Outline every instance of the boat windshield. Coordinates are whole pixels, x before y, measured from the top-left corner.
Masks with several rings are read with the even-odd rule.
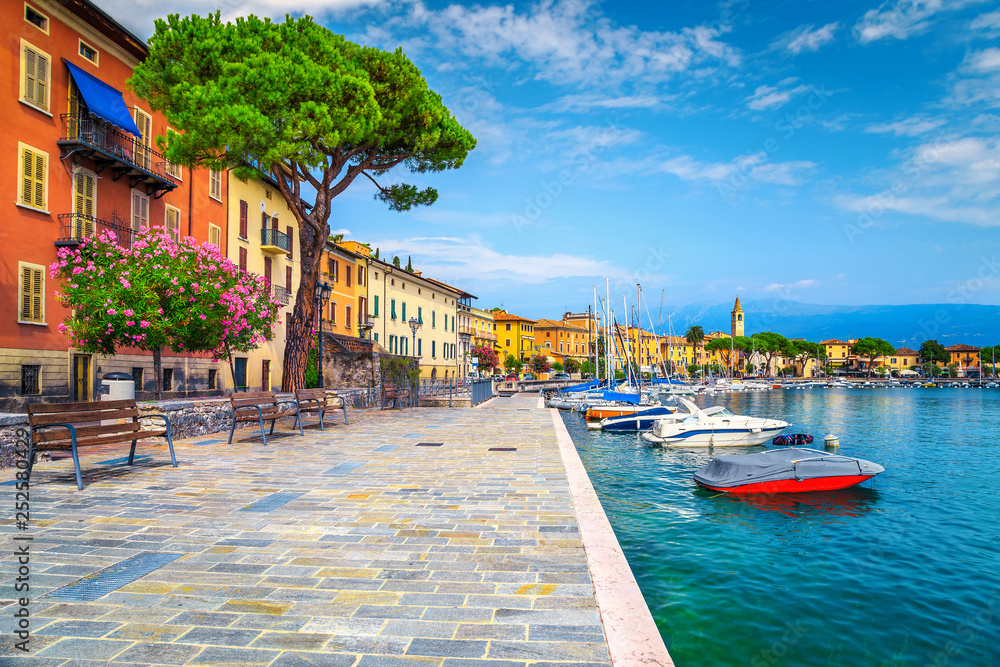
[[[727,408],[720,406],[715,406],[704,409],[703,411],[706,416],[713,416],[730,417],[735,416]]]

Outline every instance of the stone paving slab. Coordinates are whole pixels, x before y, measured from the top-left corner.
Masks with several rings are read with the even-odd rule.
[[[80,457],[86,489],[76,491],[71,459],[39,463],[32,477],[30,530],[19,532],[12,526],[13,488],[1,494],[10,501],[2,521],[5,556],[0,561],[0,606],[24,595],[13,590],[19,564],[11,556],[14,536],[30,536],[31,635],[28,655],[13,648],[11,605],[1,610],[0,665],[339,665],[354,667],[436,665],[490,667],[550,665],[609,667],[611,662],[552,416],[538,407],[536,394],[494,400],[476,409],[419,408],[402,411],[351,411],[350,426],[335,425],[322,432],[310,425],[302,438],[281,422],[266,447],[247,430],[231,445],[210,436],[175,442],[179,467],[171,468],[165,446],[139,446],[145,456],[130,468],[116,463],[123,451],[112,446]],[[60,601],[44,594],[144,552],[181,554],[179,558],[91,603]],[[0,482],[12,479],[13,471],[1,471]]]

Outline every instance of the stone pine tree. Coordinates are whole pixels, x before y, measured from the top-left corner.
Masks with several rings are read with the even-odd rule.
[[[148,58],[136,67],[129,85],[177,130],[165,148],[168,159],[177,164],[234,169],[237,176],[251,175],[255,169],[273,177],[299,224],[301,279],[290,322],[285,352],[282,390],[303,388],[314,312],[314,296],[333,200],[362,175],[377,186],[376,198],[398,212],[436,201],[437,191],[404,183],[382,186],[375,180],[400,164],[414,174],[459,168],[476,143],[474,137],[462,127],[400,49],[390,52],[355,44],[319,25],[308,17],[277,23],[251,16],[225,24],[218,13],[209,17],[172,15],[156,21]]]

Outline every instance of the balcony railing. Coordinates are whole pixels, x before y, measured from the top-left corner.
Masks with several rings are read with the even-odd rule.
[[[76,246],[85,239],[94,237],[108,230],[114,234],[117,244],[125,248],[131,248],[132,230],[127,226],[103,220],[87,215],[75,213],[58,214],[61,228],[60,237],[55,240],[55,246]]]
[[[469,326],[463,326],[461,324],[458,328],[458,333],[472,336],[476,336],[476,332],[474,328]]]
[[[80,160],[90,158],[96,163],[98,174],[110,166],[113,180],[118,180],[124,176],[128,176],[132,189],[144,185],[147,193],[159,197],[164,193],[177,187],[176,181],[167,171],[167,160],[163,155],[145,145],[137,138],[102,120],[85,113],[69,114],[61,115],[63,126],[63,137],[58,141],[63,157],[73,154]]]
[[[284,286],[274,285],[272,287],[274,298],[283,305],[288,305],[291,297],[291,291]]]
[[[274,228],[261,228],[261,247],[263,251],[276,253],[289,254],[291,247],[290,239],[288,235]]]

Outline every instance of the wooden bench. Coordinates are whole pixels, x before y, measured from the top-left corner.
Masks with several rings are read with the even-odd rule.
[[[346,426],[348,422],[346,407],[346,401],[340,396],[328,396],[325,389],[318,388],[300,390],[295,393],[297,411],[296,424],[300,424],[303,413],[318,413],[321,430],[325,430],[324,423],[324,414],[330,410],[342,410]]]
[[[140,421],[140,414],[134,399],[71,403],[35,403],[27,406],[31,435],[27,471],[29,479],[36,452],[52,450],[68,450],[72,452],[78,489],[83,490],[83,485],[78,450],[82,447],[131,442],[128,464],[132,466],[137,440],[154,437],[165,437],[168,445],[173,466],[177,467],[172,441],[169,421],[165,415],[143,415],[144,418],[162,419],[165,427],[161,430],[143,430]]]
[[[381,409],[385,409],[390,400],[397,409],[402,409],[402,400],[409,400],[410,393],[407,387],[400,387],[393,383],[382,382],[382,404]]]
[[[237,422],[259,422],[264,445],[267,446],[267,439],[264,430],[264,421],[271,421],[270,434],[273,434],[276,420],[287,417],[297,417],[297,410],[282,410],[274,392],[262,392],[236,393],[230,394],[233,410],[233,420],[228,442],[231,445]],[[304,435],[300,424],[298,424],[300,434]],[[283,401],[279,403],[291,403],[293,401]]]

